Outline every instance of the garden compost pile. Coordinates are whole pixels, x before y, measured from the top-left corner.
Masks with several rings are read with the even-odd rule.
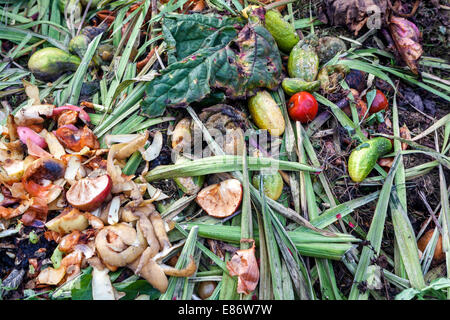
[[[450,210],[449,205],[450,157],[450,93],[448,49],[450,7],[443,1],[357,0],[281,1],[175,0],[166,1],[36,0],[28,1],[0,1],[0,101],[1,105],[0,176],[0,300],[368,300],[448,299],[450,295]]]

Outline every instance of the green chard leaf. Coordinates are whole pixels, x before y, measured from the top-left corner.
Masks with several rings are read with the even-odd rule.
[[[166,14],[162,27],[164,38],[167,45],[167,50],[169,58],[169,65],[183,59],[201,49],[206,48],[220,46],[222,47],[226,45],[237,36],[237,31],[234,26],[243,26],[242,20],[236,18],[198,14],[184,15],[174,14]]]
[[[172,51],[172,60],[182,59],[171,64],[165,69],[161,71],[161,75],[157,77],[147,84],[146,97],[141,106],[143,115],[152,117],[161,115],[165,107],[185,107],[194,102],[199,101],[210,94],[213,89],[223,90],[226,96],[233,99],[244,98],[255,93],[257,88],[264,87],[271,90],[279,85],[281,76],[281,58],[274,39],[266,29],[258,24],[249,23],[238,32],[239,25],[224,25],[219,33],[209,29],[209,37],[201,38],[191,46],[179,44],[172,32],[168,37]],[[199,23],[194,23],[190,32],[192,34],[205,32],[206,26]],[[187,22],[181,25],[187,28]],[[231,37],[234,31],[235,37]],[[185,54],[190,54],[183,58]]]

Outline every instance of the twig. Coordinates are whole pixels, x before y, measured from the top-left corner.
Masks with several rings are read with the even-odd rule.
[[[79,35],[80,32],[85,20],[88,10],[89,10],[92,3],[92,0],[89,0],[89,1],[86,7],[84,12],[79,26],[77,31],[76,35]]]

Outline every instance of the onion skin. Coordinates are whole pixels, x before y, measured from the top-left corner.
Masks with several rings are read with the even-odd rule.
[[[227,268],[229,272],[230,276],[238,276],[238,286],[237,291],[238,293],[249,294],[255,289],[258,283],[260,274],[258,264],[255,255],[255,243],[253,239],[241,239],[241,242],[248,242],[252,243],[252,247],[248,249],[243,249],[239,250],[232,256],[231,260],[227,262]]]

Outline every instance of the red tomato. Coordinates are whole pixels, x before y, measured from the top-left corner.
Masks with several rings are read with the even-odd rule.
[[[370,115],[371,114],[379,112],[379,111],[387,109],[389,104],[388,105],[388,101],[386,97],[381,91],[377,89],[375,97],[369,110]],[[367,98],[365,97],[366,102],[367,102]]]
[[[288,112],[291,118],[296,121],[300,121],[302,123],[306,123],[312,120],[316,117],[318,110],[318,104],[314,96],[307,92],[303,92],[295,93],[290,99],[288,105]]]

